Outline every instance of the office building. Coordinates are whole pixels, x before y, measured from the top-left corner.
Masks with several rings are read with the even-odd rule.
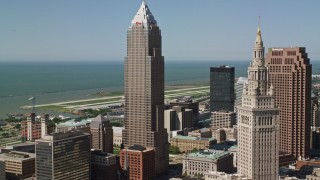
[[[235,83],[235,69],[236,68],[223,65],[224,66],[216,67],[211,67],[210,70],[210,111],[212,112],[221,110],[234,111],[235,91],[234,85]]]
[[[204,138],[189,136],[185,136],[177,135],[171,139],[171,146],[178,147],[181,153],[182,152],[190,152],[196,149],[197,150],[202,150],[209,149],[212,145],[216,144],[216,139],[212,138]]]
[[[50,179],[54,180],[77,179],[89,179],[90,173],[89,171],[90,167],[90,134],[86,134],[79,131],[74,132],[56,133],[48,135],[43,138],[36,140],[36,172],[37,180],[46,180]]]
[[[168,105],[166,109],[170,109],[174,107],[175,106],[181,106],[185,108],[186,109],[192,109],[193,115],[193,124],[196,124],[199,120],[199,102],[194,100],[189,96],[184,96],[184,97],[176,99],[174,99],[168,102]]]
[[[146,149],[145,147],[138,145],[133,145],[126,149],[122,149],[120,152],[120,164],[122,168],[123,169],[129,172],[129,179],[132,180],[140,180],[151,179],[155,174],[155,165],[154,161],[155,155],[155,151],[152,149]]]
[[[235,103],[235,109],[237,106],[241,106],[242,104],[242,97],[244,84],[248,82],[248,78],[246,77],[239,77],[236,82],[235,85],[235,92],[236,96]]]
[[[188,129],[193,127],[193,114],[192,109],[185,109],[185,107],[179,106],[173,106],[172,109],[166,110],[165,109],[164,120],[164,128],[168,129],[167,130],[168,136],[168,140],[169,142],[172,137],[172,136],[171,132],[177,130],[183,130]]]
[[[98,149],[108,153],[113,153],[113,130],[109,120],[103,116],[101,115],[99,115],[91,121],[90,127],[91,139],[91,149]]]
[[[305,48],[301,47],[294,48],[270,48],[267,54],[266,61],[266,65],[269,69],[268,74],[269,79],[268,80],[269,85],[273,85],[274,89],[276,106],[280,108],[280,151],[281,151],[293,154],[298,159],[304,159],[309,157],[310,140],[309,142],[310,134],[311,106],[311,81],[312,67]]]
[[[96,150],[92,149],[91,152],[91,161],[90,165],[91,167],[90,171],[91,176],[90,176],[92,180],[116,180],[117,178],[117,159],[116,155],[105,152],[103,152],[100,150]]]
[[[155,153],[155,160],[152,162],[155,163],[156,176],[166,171],[169,163],[169,148],[167,131],[164,127],[164,58],[162,55],[161,31],[155,19],[145,1],[143,1],[140,8],[134,18],[127,32],[127,57],[125,58],[124,73],[124,85],[125,107],[125,128],[123,131],[123,142],[126,148],[136,144],[140,145],[149,149],[154,149]]]
[[[312,118],[311,125],[313,127],[320,127],[320,109],[319,105],[318,96],[314,96],[313,98],[312,96],[312,106],[311,104],[312,111],[311,116],[312,116],[311,120]]]
[[[264,55],[264,48],[259,25],[256,39],[253,50],[253,59],[248,68],[248,83],[245,85],[242,97],[242,106],[237,106],[238,116],[238,138],[237,169],[240,174],[255,180],[274,179],[278,179],[279,159],[278,160],[279,153],[279,139],[278,135],[279,127],[278,122],[279,110],[275,104],[274,89],[272,85],[268,89],[268,84],[267,67],[265,66]]]
[[[32,177],[35,173],[35,154],[31,153],[20,152],[16,151],[12,151],[12,152],[0,154],[0,165],[3,161],[5,162],[5,166],[6,178],[9,180],[15,180],[24,179],[30,177]],[[1,171],[0,174],[1,176]]]
[[[113,145],[116,146],[120,147],[122,143],[122,133],[124,129],[124,127],[116,127],[114,126],[112,127],[113,131]]]
[[[84,133],[89,133],[90,135],[90,126],[92,119],[84,119],[80,121],[75,122],[74,118],[65,122],[61,123],[55,125],[55,132],[59,132],[74,131],[80,131]],[[50,134],[49,132],[48,134]]]
[[[233,168],[233,155],[230,153],[225,151],[213,150],[208,150],[204,151],[200,151],[193,153],[191,153],[187,154],[183,160],[183,170],[182,174],[192,175],[203,174],[206,172],[211,171],[213,171],[232,172]]]
[[[220,110],[218,111],[216,111],[212,112],[212,118],[211,116],[212,122],[212,127],[215,128],[232,128],[235,124],[236,126],[236,113],[232,111]]]

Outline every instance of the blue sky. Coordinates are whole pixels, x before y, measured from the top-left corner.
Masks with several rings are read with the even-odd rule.
[[[264,43],[266,47],[278,47],[305,46],[311,60],[320,60],[320,0],[281,0],[176,0],[148,0],[147,2],[162,31],[163,43],[163,54],[168,61],[178,60],[185,61],[210,60],[238,60],[251,59],[251,52],[258,24],[258,16],[262,17],[261,24]],[[126,32],[133,17],[141,4],[141,0],[1,0],[0,5],[0,61],[122,61],[126,53]]]

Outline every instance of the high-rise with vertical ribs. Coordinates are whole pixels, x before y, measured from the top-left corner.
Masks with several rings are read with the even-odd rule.
[[[266,64],[269,70],[268,75],[269,81],[275,88],[276,105],[281,109],[280,114],[280,150],[293,155],[298,159],[300,158],[304,159],[309,157],[310,141],[311,104],[311,81],[312,67],[308,55],[303,47],[297,47],[295,48],[270,48],[266,58]]]
[[[125,129],[123,132],[123,142],[126,148],[127,147],[137,144],[145,147],[148,149],[154,149],[155,153],[155,158],[154,162],[157,175],[167,170],[168,162],[168,142],[167,133],[164,127],[164,57],[162,56],[161,33],[156,21],[145,1],[143,1],[141,6],[134,18],[127,32],[127,56],[125,59],[124,78],[125,108]]]
[[[275,105],[274,89],[272,85],[268,87],[267,69],[265,65],[264,52],[264,48],[260,28],[259,26],[256,39],[253,50],[253,60],[248,69],[248,83],[244,84],[242,99],[242,105],[237,107],[238,117],[238,150],[237,154],[238,158],[238,173],[246,176],[251,179],[258,180],[273,180],[278,179],[278,169],[279,161],[278,157],[279,145],[278,128],[279,130],[278,122],[279,110]]]

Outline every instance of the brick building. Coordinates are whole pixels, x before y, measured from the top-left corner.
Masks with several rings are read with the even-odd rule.
[[[153,149],[149,149],[149,150],[142,146],[138,145],[133,145],[126,149],[122,149],[120,152],[120,164],[122,168],[124,171],[128,171],[129,177],[130,180],[141,180],[150,179],[155,176],[155,153]]]

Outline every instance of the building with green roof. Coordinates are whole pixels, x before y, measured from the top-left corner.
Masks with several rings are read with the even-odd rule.
[[[183,161],[183,174],[191,175],[191,176],[199,174],[203,174],[209,171],[216,171],[229,173],[233,171],[234,170],[233,163],[233,154],[226,151],[214,150],[206,150],[202,151],[199,151],[194,153],[190,153],[186,155]]]

